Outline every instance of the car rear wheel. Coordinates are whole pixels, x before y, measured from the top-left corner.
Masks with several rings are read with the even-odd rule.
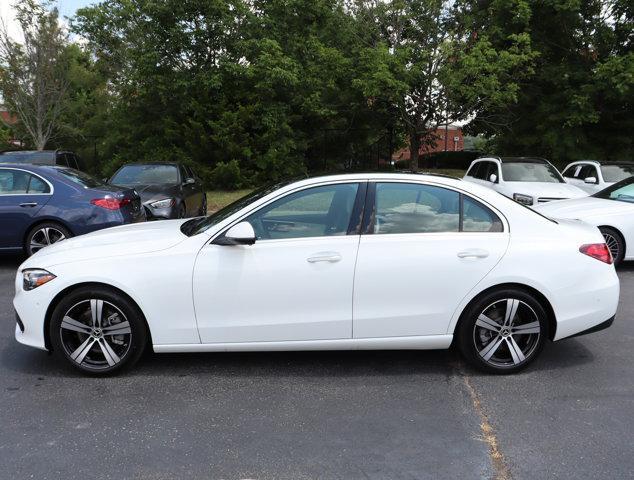
[[[25,249],[28,256],[32,255],[43,248],[50,245],[66,239],[72,237],[71,232],[63,226],[57,223],[52,222],[48,222],[37,225],[31,229],[27,236],[25,244]]]
[[[612,256],[613,260],[615,266],[621,263],[623,259],[625,251],[625,244],[623,238],[620,233],[613,229],[609,227],[600,227],[599,229],[601,232],[609,249]]]
[[[139,310],[133,303],[121,294],[103,287],[86,287],[74,291],[61,301],[54,310],[50,327],[50,336],[54,350],[61,351],[70,364],[81,371],[96,375],[112,373],[135,363],[142,354],[147,342],[147,335],[145,323]]]
[[[457,331],[459,349],[466,360],[475,367],[487,372],[501,374],[517,372],[528,366],[539,354],[548,335],[548,327],[547,314],[538,300],[528,293],[519,289],[507,289],[487,294],[470,306],[464,313]]]

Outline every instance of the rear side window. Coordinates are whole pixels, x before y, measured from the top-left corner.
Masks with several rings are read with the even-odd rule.
[[[404,183],[377,183],[375,197],[376,206],[370,232],[376,234],[431,233],[456,232],[503,232],[503,224],[499,217],[489,208],[477,201],[456,191],[436,186]]]
[[[49,185],[37,177],[25,171],[8,169],[2,169],[0,172],[0,195],[15,195],[35,193],[48,193],[51,191]]]
[[[411,233],[459,232],[460,218],[459,193],[454,191],[435,186],[401,183],[377,183],[376,188],[376,211],[374,221],[373,233],[378,234]]]

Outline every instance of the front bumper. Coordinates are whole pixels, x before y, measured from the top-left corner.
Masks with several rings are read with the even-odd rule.
[[[15,337],[18,342],[28,346],[44,350],[48,350],[45,340],[44,329],[44,323],[48,307],[50,302],[54,296],[54,291],[46,284],[33,290],[27,292],[22,289],[22,281],[20,273],[20,268],[16,275],[15,289],[16,293],[13,302],[16,316]]]

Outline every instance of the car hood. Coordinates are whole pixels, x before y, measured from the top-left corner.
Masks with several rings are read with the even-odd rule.
[[[42,249],[28,259],[25,263],[25,267],[44,267],[63,263],[87,260],[89,259],[148,253],[167,249],[183,241],[188,237],[180,231],[180,226],[185,220],[180,219],[155,222],[145,222],[109,228],[65,240]]]
[[[506,182],[505,187],[510,194],[515,193],[529,195],[535,198],[574,198],[585,197],[589,194],[575,186],[564,183],[536,182]]]
[[[559,218],[584,219],[596,216],[612,215],[622,212],[630,212],[634,211],[634,204],[620,201],[603,199],[594,197],[581,198],[551,202],[533,207],[535,210],[544,215],[555,218]]]
[[[128,187],[135,189],[141,198],[142,203],[145,203],[171,197],[177,197],[180,193],[180,188],[178,185],[162,184],[148,184],[146,185],[135,185]]]

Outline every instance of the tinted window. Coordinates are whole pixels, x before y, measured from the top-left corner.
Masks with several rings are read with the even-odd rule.
[[[625,164],[619,165],[613,164],[615,165],[602,165],[601,168],[602,174],[605,182],[618,182],[629,177],[634,175],[634,165]]]
[[[29,182],[31,175],[25,171],[1,169],[0,172],[0,194],[6,195],[11,194],[26,194],[28,189]]]
[[[478,172],[482,163],[483,162],[478,162],[474,164],[473,164],[469,170],[466,175],[473,178],[477,178]]]
[[[597,173],[596,168],[592,165],[583,165],[578,174],[578,178],[581,180],[585,180],[587,178],[592,177],[597,178]]]
[[[28,193],[50,193],[50,188],[46,182],[39,178],[35,176],[31,175],[28,191]]]
[[[535,182],[558,183],[563,183],[563,180],[557,170],[551,165],[547,163],[527,162],[504,162],[502,165],[502,173],[504,181],[509,182]]]
[[[311,188],[290,194],[257,211],[246,219],[253,227],[258,239],[279,239],[311,237],[346,235],[357,190],[359,184],[338,184]]]
[[[435,186],[400,183],[377,183],[376,188],[376,210],[373,229],[374,234],[413,233],[446,232],[459,232],[459,205],[460,195],[454,191]]]
[[[126,165],[116,172],[110,181],[112,184],[128,186],[154,184],[179,184],[179,176],[177,167],[174,165],[157,165]]]
[[[85,188],[96,188],[104,185],[102,181],[83,172],[76,170],[68,168],[61,168],[59,167],[55,169],[57,172],[68,180]]]
[[[487,167],[482,169],[482,179],[487,180],[485,181],[490,181],[490,177],[494,174],[498,177],[498,171],[497,164],[493,162],[488,161],[482,163]]]
[[[565,169],[562,175],[566,178],[576,178],[575,173],[579,171],[581,166],[577,165],[573,165]]]
[[[462,230],[466,232],[500,232],[504,230],[500,219],[492,210],[471,198],[463,195],[463,221]]]

